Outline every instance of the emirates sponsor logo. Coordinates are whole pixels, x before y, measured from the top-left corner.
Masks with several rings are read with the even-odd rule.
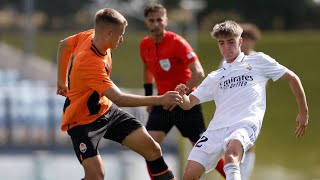
[[[240,76],[232,77],[219,83],[220,89],[225,90],[230,88],[230,89],[232,88],[246,86],[248,82],[249,81],[253,81],[253,77],[250,75],[242,75]]]

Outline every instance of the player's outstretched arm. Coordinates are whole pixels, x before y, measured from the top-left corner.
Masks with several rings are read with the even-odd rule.
[[[57,92],[55,92],[59,95],[66,96],[67,88],[66,80],[67,68],[70,57],[72,53],[71,49],[68,45],[65,38],[65,40],[61,40],[58,47],[57,56]]]
[[[299,112],[296,119],[296,127],[295,134],[298,138],[299,137],[303,136],[306,130],[308,123],[308,117],[309,119],[308,111],[308,107],[306,98],[305,94],[304,89],[301,82],[299,77],[293,72],[290,70],[288,70],[286,74],[281,78],[284,79],[289,83],[289,84],[294,95],[295,95],[297,103],[299,108]]]
[[[153,106],[158,105],[167,106],[174,105],[172,104],[178,105],[182,103],[182,98],[177,91],[169,91],[162,95],[158,96],[143,96],[131,94],[129,94],[121,92],[119,88],[115,85],[103,92],[103,96],[104,95],[114,103],[119,106],[126,107],[147,106]]]
[[[176,86],[175,91],[179,92],[179,93],[182,97],[183,98],[183,102],[179,105],[182,109],[187,110],[191,109],[193,107],[198,104],[199,104],[200,100],[196,97],[191,94],[190,95],[186,95],[187,91],[188,93],[189,88],[184,84],[180,84]]]
[[[205,75],[204,76],[204,71],[201,64],[199,60],[197,60],[193,62],[188,65],[188,66],[191,71],[191,75],[190,79],[186,84],[186,85],[189,89],[187,94],[191,92],[193,87],[197,86],[198,83],[203,79]]]

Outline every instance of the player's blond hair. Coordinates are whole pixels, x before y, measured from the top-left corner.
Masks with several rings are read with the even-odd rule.
[[[127,21],[122,14],[115,10],[111,8],[106,8],[98,10],[95,16],[95,27],[99,26],[100,25],[107,25],[111,24],[127,26],[128,25]]]
[[[211,36],[214,38],[225,37],[240,37],[243,31],[243,30],[239,24],[234,21],[228,20],[221,23],[216,24],[213,28],[211,32]]]

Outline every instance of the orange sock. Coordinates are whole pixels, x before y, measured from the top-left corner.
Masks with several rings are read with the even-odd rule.
[[[226,177],[223,167],[224,169],[225,160],[223,156],[219,161],[218,164],[217,164],[215,169],[220,173],[220,175],[224,177],[225,179]]]

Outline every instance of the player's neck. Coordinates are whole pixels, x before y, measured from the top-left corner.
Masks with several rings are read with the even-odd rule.
[[[157,44],[161,42],[164,37],[164,32],[163,34],[153,35],[152,36],[152,40],[155,41],[153,42]]]
[[[225,58],[227,63],[233,63],[237,58],[240,54],[242,52],[239,51],[234,57],[227,59],[229,58],[223,57]]]
[[[236,58],[232,59],[226,59],[226,62],[229,63],[233,63]]]
[[[253,49],[248,49],[250,50],[243,51],[245,55],[249,55],[254,52]]]
[[[94,38],[92,42],[92,44],[96,47],[94,48],[98,48],[97,49],[101,54],[105,54],[107,51],[107,49],[110,49],[108,47],[103,45],[103,42],[98,39],[100,38]]]

